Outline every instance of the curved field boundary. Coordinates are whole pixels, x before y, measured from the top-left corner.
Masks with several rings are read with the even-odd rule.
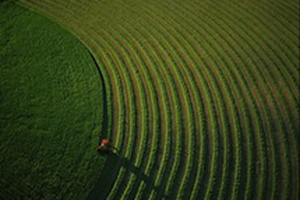
[[[278,1],[250,2],[225,1],[221,2],[207,1],[176,1],[126,2],[118,0],[109,2],[93,0],[88,2],[76,0],[62,1],[38,1],[32,0],[19,2],[52,18],[67,28],[84,43],[96,59],[104,78],[107,93],[108,111],[110,115],[108,132],[120,152],[113,175],[103,172],[103,176],[111,179],[111,185],[100,188],[107,199],[160,199],[164,198],[177,199],[274,199],[295,198],[299,195],[298,186],[299,179],[291,174],[299,170],[297,136],[298,126],[297,107],[298,103],[297,80],[297,29],[293,24],[298,19],[294,1],[287,3]]]

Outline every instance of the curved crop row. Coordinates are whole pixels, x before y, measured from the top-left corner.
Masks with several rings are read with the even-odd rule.
[[[284,198],[297,195],[297,179],[291,173],[298,170],[298,159],[294,160],[298,147],[296,143],[297,121],[297,114],[294,110],[297,106],[297,62],[295,50],[296,28],[290,24],[297,19],[294,14],[286,15],[289,10],[293,13],[297,12],[291,5],[279,1],[271,5],[268,1],[257,3],[225,2],[169,1],[160,2],[154,0],[137,4],[132,1],[112,1],[114,2],[68,0],[62,1],[29,1],[21,0],[22,4],[35,9],[54,19],[67,28],[82,41],[93,54],[103,76],[107,92],[108,110],[110,114],[108,134],[120,152],[115,168],[114,174],[102,174],[111,177],[111,182],[103,192],[106,199],[160,199],[164,198],[199,199],[240,199],[245,198],[264,199]],[[275,18],[275,23],[269,23]],[[270,10],[279,14],[274,15]]]

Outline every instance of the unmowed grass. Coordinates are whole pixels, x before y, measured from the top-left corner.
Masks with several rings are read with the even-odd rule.
[[[95,150],[99,133],[103,131],[103,87],[100,76],[90,54],[79,41],[59,26],[48,19],[12,3],[0,2],[0,100],[0,199],[83,199],[87,196],[96,180],[99,178],[105,159],[98,156]]]

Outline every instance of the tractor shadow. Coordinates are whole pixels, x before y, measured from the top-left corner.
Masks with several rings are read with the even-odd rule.
[[[144,173],[143,169],[134,165],[132,161],[127,158],[123,157],[117,152],[112,154],[107,155],[107,160],[105,165],[100,175],[93,188],[88,195],[87,200],[92,200],[107,199],[108,196],[117,178],[119,172],[122,168],[126,168],[126,173],[128,176],[131,172],[136,176],[137,180],[133,189],[128,196],[128,197],[133,199],[136,194],[139,185],[142,181],[146,183],[146,191],[150,191],[143,193],[148,197],[142,199],[147,199],[153,189],[158,193],[162,192],[162,188],[155,186],[154,182],[155,180],[149,176]],[[122,190],[126,187],[126,183],[122,184],[122,182],[120,186],[117,190],[116,196],[121,195],[124,190]]]

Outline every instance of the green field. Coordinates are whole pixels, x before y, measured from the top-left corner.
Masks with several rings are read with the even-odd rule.
[[[29,18],[21,15],[11,16],[9,12],[3,12],[6,18],[1,17],[2,23],[9,25],[19,22],[13,19],[30,20],[40,18],[36,13],[48,18],[51,22],[40,16],[43,23],[31,29],[33,33],[42,27],[49,28],[52,35],[60,33],[71,40],[71,44],[53,45],[59,36],[50,37],[43,31],[39,40],[31,35],[20,41],[33,42],[29,45],[20,45],[28,50],[17,48],[8,53],[10,57],[1,58],[6,64],[2,68],[11,70],[2,77],[1,84],[12,81],[11,85],[1,88],[1,113],[7,112],[1,116],[1,140],[5,142],[1,147],[1,172],[8,169],[10,175],[1,179],[7,190],[3,190],[3,198],[21,188],[24,194],[29,193],[38,199],[148,199],[297,199],[299,195],[299,53],[299,6],[297,0],[257,0],[222,0],[149,1],[141,0],[17,0],[17,4],[34,12],[15,7],[33,18]],[[105,158],[95,155],[96,135],[104,131],[121,154]],[[41,64],[31,64],[51,57],[51,52],[37,50],[33,43],[35,39],[42,48],[52,51],[61,47],[60,60],[56,55],[48,68]],[[26,72],[31,77],[31,65],[35,66],[36,78],[27,80],[23,92],[18,86],[19,77]],[[2,93],[10,96],[10,91],[15,91],[8,101],[2,101]],[[11,31],[4,37],[10,37],[21,30],[3,28]],[[13,58],[18,51],[25,51],[24,61],[19,57]],[[26,110],[19,111],[10,99],[17,99],[15,104]],[[21,111],[25,116],[35,112],[30,119],[19,116]],[[39,171],[27,164],[33,160]],[[61,29],[55,23],[70,32],[77,40]],[[20,64],[18,70],[8,66],[16,66],[14,59]],[[62,69],[61,63],[69,62],[68,67]],[[16,126],[12,123],[22,123],[28,127]],[[15,145],[24,145],[25,153]],[[45,101],[31,98],[36,94]],[[76,49],[74,57],[67,52]],[[58,84],[68,78],[67,84]],[[59,96],[69,92],[75,95]],[[36,100],[41,108],[35,108]],[[53,89],[50,94],[48,87]],[[0,42],[5,45],[8,41]],[[47,115],[47,122],[43,121]]]
[[[95,151],[97,143],[97,136],[102,129],[103,117],[103,87],[95,64],[86,48],[72,35],[48,19],[21,7],[1,2],[0,27],[0,37],[1,48],[0,55],[1,65],[0,92],[1,96],[0,107],[1,111],[0,118],[0,138],[1,142],[0,151],[0,199],[36,199],[83,198],[93,185],[97,178],[96,174],[103,168],[104,160],[99,158]]]

